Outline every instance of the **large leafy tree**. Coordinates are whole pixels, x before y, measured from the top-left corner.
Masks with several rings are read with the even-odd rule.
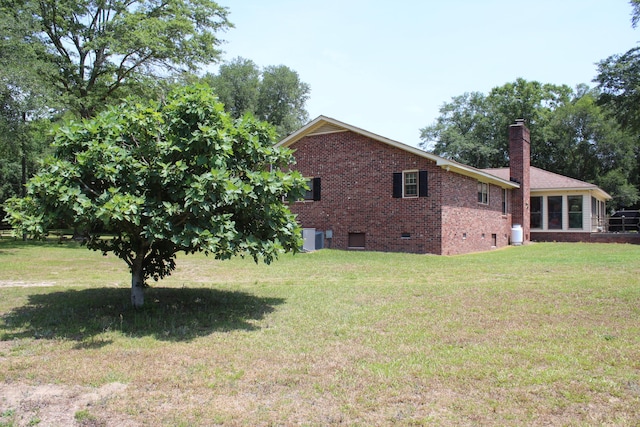
[[[421,147],[434,152],[439,155],[467,164],[479,167],[488,167],[495,164],[502,164],[504,153],[500,148],[500,143],[488,139],[494,125],[493,120],[488,110],[488,103],[486,95],[479,92],[472,92],[451,98],[451,102],[443,104],[440,110],[440,115],[434,124],[421,129]]]
[[[231,61],[220,66],[217,74],[208,74],[202,79],[213,87],[216,94],[224,105],[227,112],[234,118],[238,118],[249,112],[255,113],[257,104],[258,94],[261,83],[261,70],[253,61],[239,57]]]
[[[310,91],[310,86],[300,80],[298,73],[286,66],[267,66],[262,73],[262,80],[258,96],[256,113],[258,117],[275,125],[280,136],[285,136],[298,129],[308,121],[308,114],[304,107]]]
[[[435,153],[469,165],[481,168],[506,166],[508,162],[508,127],[515,119],[523,118],[531,129],[532,149],[532,161],[540,167],[547,167],[545,153],[549,150],[545,143],[544,131],[553,110],[557,105],[567,102],[571,93],[571,88],[563,85],[542,84],[537,81],[518,80],[492,89],[488,95],[476,92],[454,97],[450,103],[445,103],[440,110],[440,116],[434,124],[421,129],[422,147]]]
[[[309,96],[310,86],[301,80],[297,72],[284,65],[276,66],[268,66],[262,69],[252,61],[240,57],[221,65],[217,74],[208,74],[203,77],[204,82],[210,85],[225,105],[226,110],[234,117],[239,117],[249,112],[255,115],[260,119],[268,122],[275,126],[280,138],[285,136],[298,129],[308,121],[308,113],[305,108],[305,104]]]
[[[635,29],[640,21],[640,0],[630,0],[630,5],[631,5],[633,9],[632,14],[632,25]]]
[[[124,88],[136,86],[148,76],[164,77],[186,70],[193,70],[218,58],[220,41],[215,34],[231,26],[227,18],[227,10],[211,0],[51,0],[1,0],[1,13],[14,22],[24,22],[28,24],[21,32],[9,32],[3,36],[16,39],[15,43],[37,46],[41,59],[55,66],[56,72],[40,74],[58,93],[67,108],[83,117],[91,117],[105,105],[121,98],[125,92]],[[18,53],[13,59],[19,64],[23,57]]]
[[[598,63],[598,73],[595,79],[601,92],[599,102],[610,110],[623,127],[633,130],[636,134],[640,135],[640,47],[636,47],[623,54],[613,55]]]
[[[227,20],[227,10],[210,0],[115,0],[106,2],[99,0],[0,0],[0,199],[0,203],[12,195],[21,193],[27,177],[32,175],[50,140],[41,129],[51,120],[56,120],[62,115],[90,117],[107,105],[119,102],[126,95],[154,97],[163,89],[162,80],[186,70],[193,70],[216,59],[220,42],[215,35],[231,25]]]
[[[25,181],[36,169],[38,160],[42,157],[49,141],[44,130],[49,122],[48,118],[55,112],[56,103],[47,86],[37,75],[56,73],[49,62],[42,60],[44,52],[43,47],[30,41],[30,20],[16,21],[0,6],[0,45],[0,202],[12,196],[23,194]]]
[[[112,252],[126,262],[132,274],[132,303],[136,308],[143,305],[143,290],[148,278],[161,279],[174,271],[176,253],[204,251],[218,259],[225,259],[237,254],[246,254],[270,263],[281,251],[296,251],[300,245],[300,233],[294,218],[283,199],[302,197],[305,181],[297,172],[286,172],[293,159],[291,151],[274,147],[275,135],[272,127],[249,116],[234,120],[229,117],[207,88],[193,87],[178,90],[170,95],[166,103],[145,105],[130,102],[108,110],[89,120],[70,122],[59,128],[55,134],[53,156],[47,159],[42,170],[27,183],[27,197],[10,199],[6,205],[9,221],[19,231],[41,237],[50,224],[63,223],[85,230],[88,248],[106,253]]]
[[[635,139],[631,133],[622,129],[616,121],[604,109],[597,105],[598,92],[581,85],[572,100],[557,107],[553,112],[545,132],[547,139],[547,169],[597,184],[613,196],[612,207],[616,208],[634,205],[639,198],[637,183],[638,170],[634,152]]]
[[[432,149],[435,153],[479,168],[507,166],[509,157],[508,148],[508,126],[515,118],[524,118],[531,130],[532,165],[557,173],[598,184],[613,195],[615,206],[629,206],[638,200],[637,180],[638,170],[635,160],[633,135],[623,129],[597,104],[598,92],[583,85],[573,90],[567,86],[550,85],[519,79],[515,82],[492,89],[488,95],[477,93],[464,94],[443,105],[440,116],[435,124],[422,129],[422,148]]]
[[[635,186],[635,193],[631,187],[626,187],[628,196],[624,199],[632,199],[634,194],[637,194],[640,187],[640,47],[635,47],[622,54],[615,54],[603,60],[598,63],[598,73],[594,80],[597,84],[600,91],[599,102],[620,124],[623,128],[634,136],[634,152],[632,158],[636,161],[631,170],[633,174],[631,181]],[[632,8],[632,25],[635,29],[640,21],[640,0],[630,0],[630,4]],[[608,180],[613,183],[624,181],[625,170],[621,170],[614,174]]]

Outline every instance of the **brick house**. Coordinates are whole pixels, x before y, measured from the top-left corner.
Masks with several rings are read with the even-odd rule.
[[[514,243],[527,243],[531,238],[531,203],[537,195],[528,183],[539,171],[530,167],[530,150],[529,131],[521,120],[510,126],[510,168],[485,170],[478,169],[440,157],[325,116],[320,116],[277,144],[293,149],[297,168],[308,179],[310,189],[303,200],[292,204],[291,208],[305,232],[305,248],[312,249],[321,247],[450,255],[489,250]],[[609,197],[601,190],[583,189],[582,195],[589,194],[601,201]],[[557,201],[555,192],[543,193],[540,208]],[[538,229],[539,211],[534,211],[534,231]],[[584,197],[581,211],[586,217],[588,200]],[[574,203],[578,199],[569,199],[561,192],[567,202]],[[544,220],[545,227],[553,223]],[[583,224],[592,220],[585,218]]]

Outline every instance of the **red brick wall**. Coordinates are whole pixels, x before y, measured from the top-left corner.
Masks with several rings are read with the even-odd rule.
[[[505,246],[508,241],[509,217],[501,216],[501,196],[499,187],[490,186],[490,205],[486,206],[477,204],[477,180],[450,172],[446,172],[430,160],[352,132],[340,132],[306,137],[292,145],[297,162],[295,167],[304,177],[321,177],[321,200],[292,203],[291,207],[303,227],[323,231],[332,230],[334,238],[325,240],[325,247],[347,250],[349,233],[366,233],[365,250],[444,254],[462,253],[490,249],[492,245],[491,234],[497,234],[497,246]],[[393,198],[393,173],[405,170],[428,170],[428,197],[412,198]],[[462,241],[461,232],[467,232],[467,238]],[[402,233],[408,233],[410,238],[402,238]],[[445,219],[444,233],[441,218]]]
[[[531,239],[533,241],[544,242],[576,242],[599,243],[615,243],[640,244],[640,234],[636,233],[606,233],[572,232],[532,232]]]
[[[352,132],[339,132],[329,134],[306,137],[292,145],[297,162],[295,166],[305,177],[321,177],[321,201],[294,202],[290,207],[303,227],[315,228],[320,231],[333,230],[332,241],[325,240],[325,247],[344,249],[348,247],[348,233],[366,233],[365,250],[424,253],[440,253],[440,226],[436,187],[438,169],[433,162]],[[429,179],[429,197],[408,199],[396,199],[392,197],[392,185],[393,173],[412,169],[427,170]],[[410,233],[410,239],[401,239],[401,233]]]
[[[495,235],[495,247],[502,247],[509,244],[511,221],[511,214],[502,215],[502,192],[500,187],[489,185],[489,201],[488,205],[477,203],[477,180],[451,172],[442,171],[443,177],[442,182],[444,190],[442,219],[443,239],[442,255],[450,255],[489,250],[494,246],[492,235]]]

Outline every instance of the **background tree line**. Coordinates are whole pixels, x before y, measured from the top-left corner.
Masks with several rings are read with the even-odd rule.
[[[0,204],[8,198],[22,193],[26,179],[36,172],[39,162],[48,154],[52,128],[70,118],[92,118],[112,105],[116,105],[128,98],[136,98],[143,102],[163,99],[177,87],[199,83],[208,84],[234,119],[248,113],[275,126],[279,138],[305,124],[309,117],[304,106],[311,90],[295,71],[283,65],[260,68],[251,60],[238,58],[221,65],[220,34],[233,27],[228,18],[229,10],[210,0],[113,0],[109,2],[98,0],[0,0],[0,120]],[[202,70],[218,66],[218,71],[202,75]]]
[[[68,117],[88,118],[126,98],[136,97],[142,100],[160,100],[175,87],[199,82],[208,84],[234,119],[248,113],[273,124],[280,139],[305,124],[309,117],[305,107],[311,89],[295,71],[284,65],[260,67],[248,58],[237,58],[221,64],[220,34],[234,27],[228,18],[229,10],[210,0],[115,0],[108,2],[97,0],[0,0],[0,129],[0,201],[21,193],[25,180],[35,172],[39,161],[48,154],[51,128]],[[532,132],[532,161],[534,165],[561,174],[596,183],[614,196],[613,208],[637,206],[640,196],[640,46],[621,54],[613,55],[597,64],[596,87],[548,84],[520,79],[491,90],[489,94],[470,92],[455,97],[443,105],[436,122],[422,129],[422,147],[444,156],[478,167],[504,167],[508,161],[506,128],[516,118],[525,118]],[[631,0],[633,27],[640,21],[640,0]],[[201,73],[216,67],[216,72]]]
[[[613,55],[599,62],[594,80],[598,85],[593,88],[583,84],[574,88],[564,85],[547,84],[521,79],[492,89],[489,93],[471,92],[454,97],[442,106],[436,122],[421,129],[421,147],[435,153],[478,168],[503,167],[508,165],[508,137],[506,129],[516,118],[524,118],[531,130],[532,165],[560,174],[597,184],[613,196],[611,208],[632,207],[638,208],[640,197],[640,47],[636,47],[623,54]],[[640,21],[640,0],[631,0],[632,14],[632,27],[636,27]]]
[[[492,89],[488,94],[473,92],[457,96],[442,106],[436,123],[421,129],[422,147],[437,154],[478,168],[501,167],[508,166],[509,158],[508,126],[517,118],[524,118],[531,131],[531,153],[532,165],[552,172],[597,184],[613,196],[612,208],[633,206],[638,200],[640,184],[638,177],[640,158],[639,133],[621,124],[619,119],[603,101],[604,93],[601,89],[580,85],[575,90],[565,85],[542,84],[538,82],[520,79]]]

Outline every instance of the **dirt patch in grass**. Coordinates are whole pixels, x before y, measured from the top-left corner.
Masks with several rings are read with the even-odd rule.
[[[55,282],[34,282],[14,281],[0,280],[0,288],[7,287],[48,287],[55,286]]]
[[[77,425],[86,427],[91,426],[122,425],[132,426],[139,425],[131,419],[124,419],[122,414],[107,414],[105,406],[110,399],[122,393],[127,388],[125,384],[114,382],[98,388],[49,384],[31,385],[12,383],[0,383],[0,421],[7,425],[26,426],[34,425],[57,426],[68,426]]]

